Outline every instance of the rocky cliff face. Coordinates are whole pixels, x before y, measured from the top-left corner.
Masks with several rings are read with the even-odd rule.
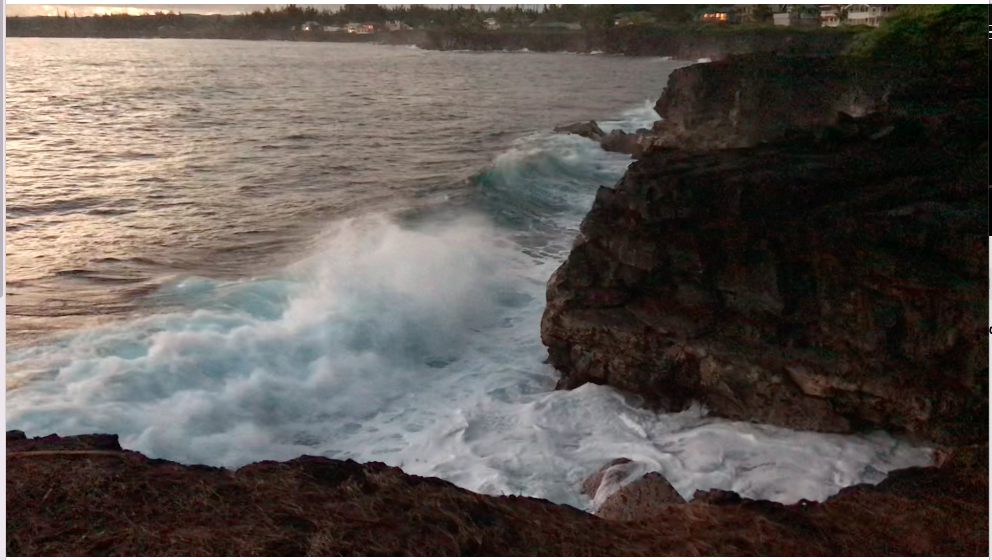
[[[660,143],[684,149],[742,147],[781,137],[790,130],[815,128],[835,124],[839,112],[858,117],[886,109],[895,78],[890,74],[864,69],[859,72],[851,70],[858,65],[840,58],[779,57],[769,56],[737,57],[722,61],[685,67],[674,71],[670,76],[668,85],[655,107],[662,120],[654,127],[661,136]]]
[[[508,29],[493,31],[462,30],[428,31],[415,43],[421,48],[436,50],[475,50],[492,51],[525,49],[543,52],[600,52],[638,56],[668,56],[684,60],[697,60],[704,57],[716,60],[732,55],[769,52],[800,55],[828,55],[842,52],[858,33],[854,30],[794,30],[781,28],[704,31],[635,26],[627,26],[602,30],[559,31]]]
[[[690,504],[619,508],[618,516],[636,521],[619,523],[535,498],[478,495],[438,479],[412,476],[380,463],[361,463],[306,456],[282,463],[267,461],[246,466],[236,471],[171,463],[121,449],[115,436],[25,438],[23,433],[8,432],[6,461],[7,555],[12,556],[45,555],[211,556],[452,555],[658,556],[663,555],[902,555],[919,554],[988,556],[988,446],[959,451],[939,468],[896,470],[883,484],[852,487],[822,504],[806,502],[790,506],[745,500],[729,492],[706,493]]]
[[[765,53],[745,56],[733,56],[721,61],[684,67],[671,72],[667,86],[654,108],[662,119],[655,124],[656,144],[683,149],[719,149],[751,146],[780,138],[792,132],[817,129],[838,124],[839,115],[858,117],[880,112],[904,115],[947,112],[949,105],[988,97],[987,68],[976,69],[963,62],[959,67],[939,68],[935,73],[916,67],[906,67],[888,62],[833,56],[781,56]]]
[[[755,147],[705,152],[663,148],[645,154],[614,188],[601,188],[570,256],[550,280],[541,333],[552,363],[561,373],[561,389],[589,382],[609,384],[635,393],[662,410],[679,410],[698,400],[716,415],[801,429],[844,432],[874,426],[946,443],[988,441],[987,190],[988,162],[987,121],[977,121],[960,105],[921,117],[870,115]],[[703,126],[700,145],[728,118],[714,108],[725,102],[673,96],[659,103],[669,116],[677,113],[687,132]],[[711,92],[709,70],[696,69],[672,81],[691,80],[693,96]],[[745,124],[741,138],[761,138],[766,130],[785,130],[780,119],[771,125]],[[811,107],[806,125],[828,109]],[[799,98],[804,82],[788,96]]]

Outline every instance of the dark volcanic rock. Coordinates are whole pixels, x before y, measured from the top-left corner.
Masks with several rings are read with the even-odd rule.
[[[717,415],[802,429],[844,432],[872,425],[947,443],[988,441],[988,419],[987,194],[988,160],[987,125],[947,112],[918,119],[870,116],[772,144],[717,152],[651,151],[633,165],[614,189],[601,188],[570,257],[550,279],[541,335],[566,390],[590,381],[632,391],[663,410],[681,410],[695,399]]]
[[[98,555],[156,556],[341,555],[498,555],[613,556],[766,555],[771,556],[988,555],[988,445],[958,451],[940,468],[896,470],[879,486],[863,485],[850,488],[821,504],[806,502],[790,506],[752,500],[665,505],[645,504],[654,517],[628,522],[609,521],[568,507],[526,497],[478,495],[438,479],[411,476],[380,463],[360,463],[305,456],[288,462],[264,461],[233,471],[152,460],[132,451],[115,452],[85,445],[101,439],[82,436],[75,438],[36,438],[31,452],[8,449],[6,459],[7,556]]]
[[[42,450],[89,450],[122,451],[116,434],[94,434],[66,437],[60,437],[54,434],[42,437],[26,438],[25,433],[18,430],[7,431],[7,450],[20,452]]]
[[[574,134],[597,141],[600,141],[606,134],[598,125],[595,121],[592,120],[585,123],[577,123],[570,125],[555,128],[554,133],[570,134]]]
[[[595,511],[596,515],[605,519],[620,521],[630,521],[654,518],[664,513],[669,506],[687,503],[682,497],[660,473],[653,472],[645,475],[640,479],[626,485],[607,497]]]
[[[686,149],[704,149],[742,147],[783,137],[788,131],[835,124],[840,112],[858,117],[886,109],[894,78],[889,74],[868,70],[853,73],[850,67],[864,62],[852,63],[840,58],[783,57],[767,56],[732,57],[727,60],[685,67],[672,72],[667,85],[655,108],[662,119],[656,123],[655,130],[659,135],[658,144]]]
[[[645,128],[633,133],[627,133],[621,130],[614,130],[608,133],[604,132],[594,120],[586,123],[576,123],[571,125],[555,128],[554,133],[575,134],[599,142],[604,151],[630,154],[634,159],[640,158],[646,147],[651,145],[655,139],[655,134]]]
[[[721,61],[684,67],[673,71],[655,109],[662,119],[654,124],[655,145],[694,150],[744,147],[775,140],[803,131],[808,135],[817,129],[845,123],[844,115],[860,118],[870,114],[890,112],[901,115],[919,116],[930,115],[969,100],[976,101],[980,109],[970,116],[976,126],[987,126],[988,68],[961,61],[956,67],[935,66],[924,68],[879,61],[841,57],[784,57],[771,54],[732,56]]]
[[[625,468],[613,468],[631,464],[631,460],[626,458],[619,458],[607,463],[584,481],[581,489],[583,494],[594,500],[597,493],[603,484],[618,484],[622,478],[626,476],[627,472]]]
[[[606,151],[630,154],[635,159],[640,158],[643,152],[643,148],[641,143],[645,133],[626,133],[619,130],[615,130],[604,136],[600,141],[601,147]],[[652,140],[654,135],[651,135]]]

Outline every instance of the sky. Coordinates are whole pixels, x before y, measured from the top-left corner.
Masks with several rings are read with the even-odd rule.
[[[137,15],[148,12],[153,13],[157,11],[168,11],[203,14],[234,14],[262,10],[267,6],[275,9],[294,2],[284,2],[273,4],[118,4],[114,3],[100,4],[78,4],[70,5],[48,4],[25,4],[19,5],[5,4],[6,16],[22,16],[55,15],[67,12],[70,16],[74,13],[81,17],[97,14],[126,13]],[[314,6],[319,8],[335,9],[342,5],[336,4],[311,4],[297,3],[301,6]],[[480,4],[475,4],[481,8],[490,5]],[[539,6],[524,4],[522,6]]]
[[[7,16],[17,16],[56,15],[56,10],[61,13],[67,10],[70,15],[74,12],[80,17],[96,14],[119,13],[128,13],[135,15],[147,12],[166,11],[206,14],[234,14],[264,9],[267,5],[275,9],[291,2],[276,4],[115,4],[111,3],[103,4],[90,4],[68,5],[49,4],[5,5]],[[319,6],[333,9],[339,6],[338,4]]]

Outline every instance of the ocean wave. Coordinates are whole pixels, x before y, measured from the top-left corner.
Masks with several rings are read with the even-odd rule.
[[[856,437],[807,433],[709,418],[698,407],[679,414],[653,414],[609,387],[587,385],[572,391],[553,391],[556,373],[542,363],[546,355],[539,333],[546,280],[562,260],[599,185],[617,181],[631,160],[602,151],[595,142],[569,135],[534,134],[521,139],[473,179],[477,195],[473,211],[410,225],[380,214],[337,222],[322,233],[311,256],[275,275],[230,282],[189,276],[165,283],[154,296],[178,310],[79,332],[32,347],[10,349],[7,401],[7,425],[32,434],[119,433],[124,446],[158,458],[233,467],[263,459],[284,460],[303,454],[382,461],[418,475],[437,476],[478,492],[530,495],[585,508],[593,507],[577,490],[583,478],[611,459],[622,456],[635,460],[638,470],[660,470],[685,497],[695,489],[724,488],[746,496],[790,503],[802,498],[821,500],[848,484],[879,481],[887,470],[926,463],[930,453],[880,434]],[[633,123],[646,115],[647,104],[613,122]]]

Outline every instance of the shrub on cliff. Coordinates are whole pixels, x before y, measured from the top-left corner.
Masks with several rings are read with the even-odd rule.
[[[988,46],[984,31],[988,14],[984,5],[904,5],[883,20],[879,27],[855,40],[850,49],[850,55],[895,61],[915,66],[926,66],[955,65],[961,62],[984,64],[981,58],[988,56]]]

